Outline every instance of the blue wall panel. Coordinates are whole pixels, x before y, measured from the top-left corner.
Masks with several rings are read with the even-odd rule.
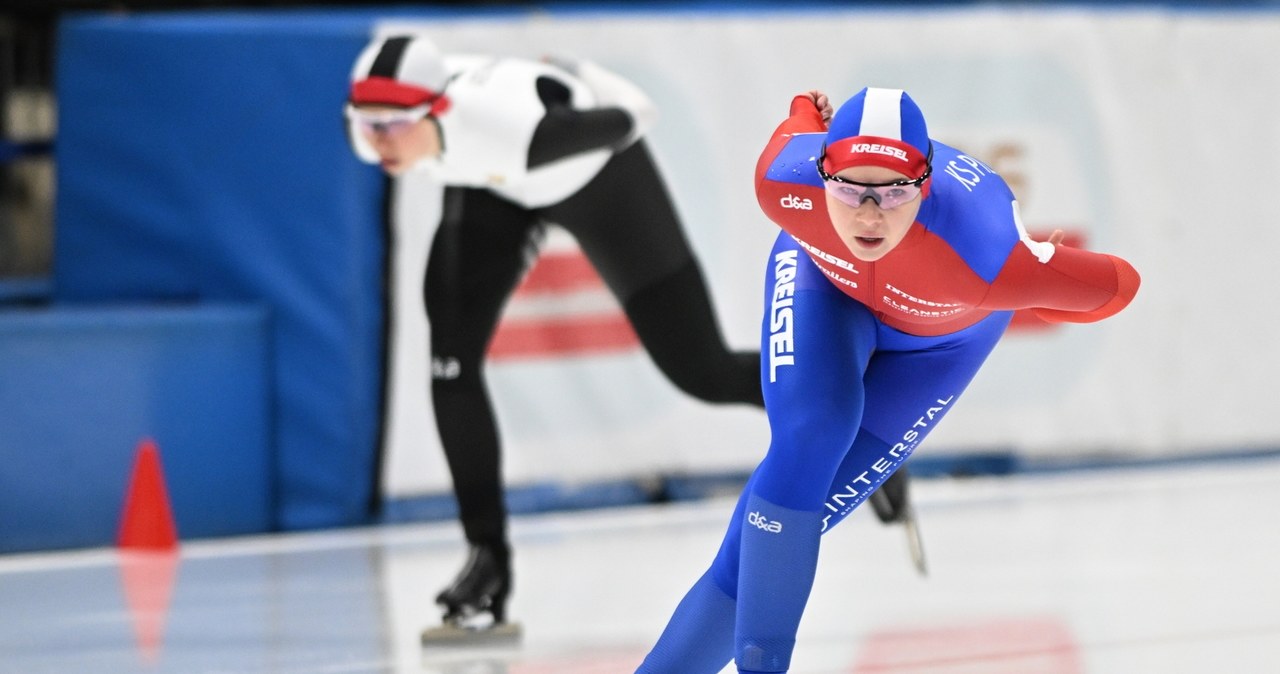
[[[274,527],[269,315],[263,306],[205,306],[186,308],[65,308],[0,312],[0,518],[0,552],[114,544],[138,444],[146,437],[157,442],[180,538],[188,538],[260,532]]]
[[[272,308],[275,395],[274,400],[280,527],[289,530],[366,522],[375,479],[381,392],[383,237],[381,220],[382,176],[376,169],[356,162],[346,143],[341,113],[350,65],[370,34],[370,19],[351,15],[177,13],[172,15],[81,15],[62,22],[58,35],[57,92],[59,103],[58,182],[54,296],[57,301],[261,302]]]

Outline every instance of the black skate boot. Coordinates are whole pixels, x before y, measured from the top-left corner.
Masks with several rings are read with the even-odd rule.
[[[910,509],[909,496],[908,474],[905,466],[901,466],[868,498],[878,519],[885,524],[892,524],[904,522]]]
[[[878,519],[886,525],[900,523],[904,525],[907,534],[909,547],[913,562],[920,575],[928,575],[921,536],[915,514],[910,500],[909,477],[905,466],[901,466],[868,499]]]
[[[520,625],[506,623],[506,602],[512,588],[512,579],[509,550],[506,545],[472,545],[466,562],[452,583],[438,594],[435,601],[445,610],[442,626],[425,630],[422,634],[423,644],[464,645],[510,641],[520,638]]]

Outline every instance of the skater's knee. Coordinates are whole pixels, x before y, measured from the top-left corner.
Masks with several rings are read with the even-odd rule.
[[[451,351],[437,350],[432,353],[430,364],[430,377],[434,387],[447,386],[473,386],[482,379],[483,358],[461,351]]]

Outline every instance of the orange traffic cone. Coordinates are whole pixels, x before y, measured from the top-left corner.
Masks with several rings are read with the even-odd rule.
[[[158,451],[154,441],[148,438],[139,443],[133,471],[126,495],[118,539],[119,548],[160,551],[177,549],[177,536],[176,527],[165,485]]]

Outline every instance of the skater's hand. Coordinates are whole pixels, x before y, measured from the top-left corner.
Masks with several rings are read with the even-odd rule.
[[[820,113],[824,123],[829,123],[833,115],[834,111],[828,96],[819,90],[814,89],[808,91],[800,95],[809,99]]]
[[[548,54],[541,57],[541,61],[550,65],[558,68],[574,76],[578,76],[580,72],[581,59],[561,54]]]

